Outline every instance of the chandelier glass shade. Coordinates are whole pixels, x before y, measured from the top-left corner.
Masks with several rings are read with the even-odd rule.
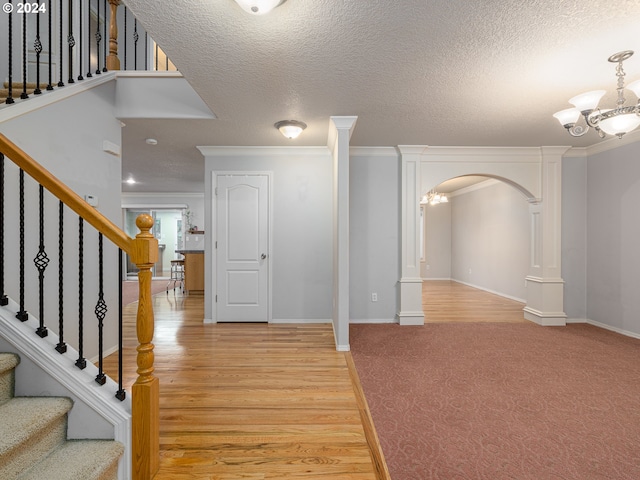
[[[610,56],[608,62],[617,63],[616,69],[617,83],[617,100],[615,108],[603,109],[598,108],[599,102],[606,93],[606,90],[597,90],[584,93],[573,97],[568,101],[575,106],[558,112],[553,115],[567,130],[571,135],[576,137],[584,135],[591,127],[597,131],[600,137],[604,138],[605,134],[614,135],[620,138],[625,134],[634,130],[640,126],[640,79],[626,85],[626,90],[630,91],[635,95],[637,103],[633,105],[626,105],[624,78],[623,61],[632,56],[634,52],[629,49]],[[578,123],[581,115],[584,119],[584,124]]]
[[[420,202],[421,205],[429,204],[432,205],[436,205],[442,203],[448,203],[449,201],[446,194],[442,194],[435,191],[436,190],[432,190],[423,196]]]

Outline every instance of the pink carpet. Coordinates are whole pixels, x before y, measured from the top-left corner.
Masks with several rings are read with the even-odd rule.
[[[122,294],[123,298],[122,302],[123,306],[138,301],[138,281],[137,280],[133,281],[122,281]],[[161,292],[165,292],[168,280],[152,280],[151,290],[153,295]]]
[[[401,327],[397,325],[351,325],[352,353],[393,480],[441,480],[484,479],[552,480],[640,479],[640,341],[587,325],[570,325],[566,327],[542,327],[531,324],[432,324],[421,327]]]

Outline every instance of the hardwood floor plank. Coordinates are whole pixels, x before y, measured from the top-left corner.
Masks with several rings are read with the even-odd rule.
[[[344,353],[336,352],[331,325],[203,324],[203,298],[194,296],[181,297],[172,293],[153,296],[156,325],[154,340],[155,348],[155,374],[160,380],[160,469],[156,480],[207,479],[232,480],[300,479],[377,480],[376,475]],[[135,345],[135,305],[125,307],[124,340],[125,344],[123,380],[128,391],[136,376]],[[105,372],[114,376],[117,358],[115,354],[105,359]]]

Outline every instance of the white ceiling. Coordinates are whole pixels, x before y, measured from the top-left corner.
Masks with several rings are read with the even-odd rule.
[[[570,137],[551,115],[558,110],[569,107],[568,98],[584,91],[603,88],[609,92],[602,102],[615,103],[615,65],[606,61],[610,54],[630,48],[638,53],[624,64],[628,82],[640,78],[640,0],[526,0],[288,0],[265,17],[247,14],[232,0],[126,0],[129,7],[218,118],[214,120],[128,120],[123,131],[123,176],[133,173],[142,183],[134,186],[123,185],[124,191],[203,191],[203,160],[195,145],[272,146],[326,146],[330,115],[356,115],[358,119],[351,141],[352,146],[432,145],[491,146],[591,145],[600,141],[594,131],[579,139]],[[286,140],[272,125],[283,118],[305,121],[308,127],[296,141]],[[159,140],[155,148],[143,143],[148,136]]]

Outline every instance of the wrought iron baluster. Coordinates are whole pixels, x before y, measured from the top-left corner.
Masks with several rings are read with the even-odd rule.
[[[148,34],[145,30],[145,63],[144,70],[149,70],[148,53],[149,53],[148,48]]]
[[[44,273],[48,265],[49,261],[45,251],[44,240],[44,187],[39,184],[39,248],[38,253],[34,259],[34,263],[38,269],[39,277],[39,326],[35,332],[42,338],[46,337],[48,335],[48,331],[44,323]]]
[[[20,168],[19,175],[19,240],[20,244],[19,247],[20,251],[19,256],[19,285],[20,309],[15,316],[21,321],[25,321],[28,320],[28,312],[26,312],[24,308],[25,302],[25,243],[24,212],[24,171]]]
[[[33,93],[36,95],[42,94],[40,87],[40,56],[43,49],[42,44],[40,38],[40,16],[39,12],[36,16],[36,35],[34,43],[34,50],[36,53],[36,87]]]
[[[75,39],[73,33],[73,19],[72,0],[68,0],[68,34],[67,38],[68,48],[68,84],[75,83],[73,76],[73,49],[75,45]]]
[[[118,300],[119,309],[118,316],[118,382],[119,388],[116,394],[116,398],[122,401],[126,398],[126,392],[123,387],[123,316],[122,293],[123,265],[123,252],[121,248],[118,251],[118,291],[119,293]]]
[[[80,81],[85,79],[82,74],[83,68],[83,42],[82,38],[83,32],[82,28],[83,22],[83,10],[82,6],[83,4],[83,0],[79,0],[79,34],[78,32],[79,39],[78,49],[79,53],[78,57],[79,59],[79,69],[78,67],[79,74],[77,78]]]
[[[139,37],[139,35],[137,31],[137,20],[134,16],[134,31],[133,35],[134,41],[134,70],[137,70],[137,52]]]
[[[96,11],[97,11],[96,30],[95,36],[96,42],[96,54],[97,62],[95,74],[101,74],[100,65],[100,54],[101,52],[100,45],[102,38],[100,30],[100,7],[99,0],[96,0]]]
[[[84,308],[83,299],[84,288],[83,273],[83,267],[84,233],[83,229],[84,221],[82,217],[79,217],[79,221],[78,252],[78,276],[79,280],[78,289],[78,299],[79,303],[78,310],[78,317],[79,321],[78,326],[78,348],[79,356],[75,363],[76,366],[80,369],[86,368],[86,360],[83,355],[83,349],[84,339],[83,334],[84,330],[83,319]]]
[[[8,22],[8,95],[5,101],[6,104],[11,104],[15,103],[15,102],[12,96],[13,78],[13,65],[12,67],[13,58],[12,54],[13,48],[12,40],[13,34],[13,13],[9,13]],[[12,4],[11,0],[8,1],[9,5]]]
[[[103,371],[103,339],[104,321],[107,311],[107,306],[104,300],[103,281],[103,234],[99,233],[98,237],[99,241],[98,253],[99,271],[99,286],[98,301],[94,311],[98,321],[99,360],[98,361],[99,372],[95,379],[98,384],[103,385],[106,383],[106,376]]]
[[[158,71],[159,65],[159,48],[156,42],[155,47],[155,70]]]
[[[59,37],[59,78],[58,87],[62,87],[66,84],[63,83],[63,0],[60,0],[59,3]]]
[[[5,187],[4,164],[4,155],[0,152],[0,214],[2,217],[0,220],[0,306],[4,306],[8,305],[8,299],[4,291],[5,284],[4,275],[5,271],[4,256],[4,225],[5,221],[4,198]]]
[[[22,18],[22,61],[23,65],[22,74],[22,92],[20,96],[21,99],[25,99],[29,98],[27,91],[27,45],[26,41],[27,23],[27,15],[23,13]]]
[[[91,79],[92,75],[91,52],[91,11],[90,0],[88,0],[87,3],[87,60],[88,68],[86,77]]]
[[[64,340],[64,304],[63,295],[64,271],[63,267],[64,239],[63,235],[64,231],[64,205],[62,201],[59,201],[59,254],[58,277],[59,327],[58,335],[59,337],[59,342],[55,348],[61,355],[67,351],[67,346]]]
[[[104,12],[103,30],[104,32],[103,39],[105,40],[104,43],[104,62],[102,72],[107,72],[108,71],[106,66],[107,52],[107,39],[109,38],[107,34],[107,0],[103,0]]]
[[[165,67],[165,71],[169,71],[169,61],[168,57],[165,52],[165,61],[166,65]]]
[[[52,20],[52,0],[49,0],[48,3],[48,84],[46,88],[47,91],[50,91],[54,89],[52,82]]]
[[[127,9],[125,5],[124,10],[124,66],[123,70],[127,70]]]

